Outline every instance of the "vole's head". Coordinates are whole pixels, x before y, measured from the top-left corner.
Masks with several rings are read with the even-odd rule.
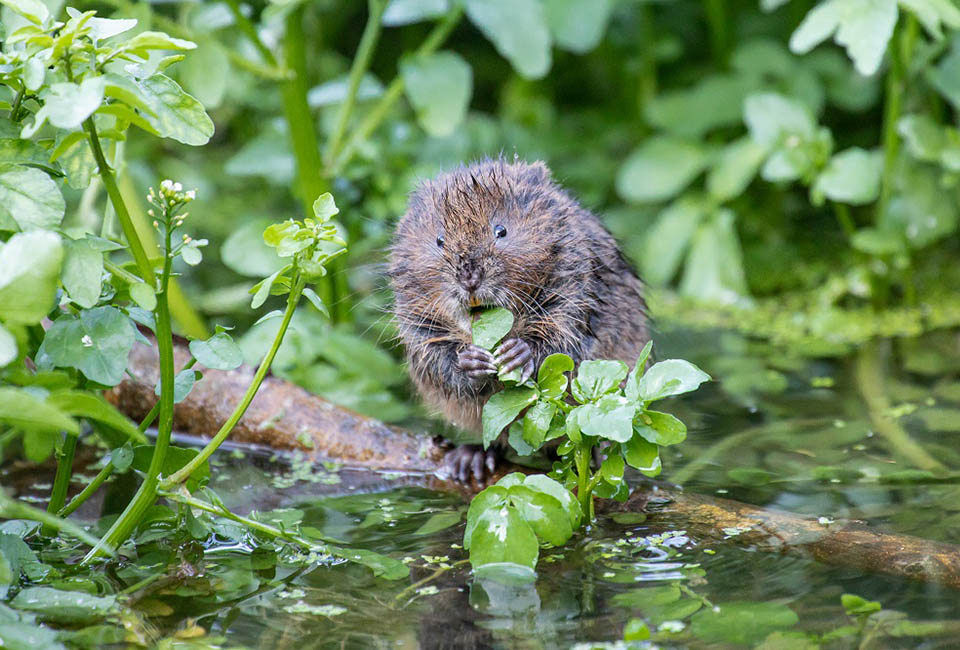
[[[489,306],[505,307],[517,314],[536,309],[540,293],[549,280],[555,266],[555,259],[568,230],[565,221],[570,201],[550,180],[549,172],[543,163],[507,162],[494,160],[461,167],[420,185],[412,195],[407,212],[398,224],[391,253],[391,272],[399,317],[415,314],[416,318],[468,330],[471,312]]]

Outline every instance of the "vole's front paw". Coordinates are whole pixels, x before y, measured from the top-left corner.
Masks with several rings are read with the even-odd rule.
[[[495,359],[492,353],[480,347],[474,345],[470,345],[458,353],[458,360],[460,369],[473,379],[477,380],[486,378],[497,373],[497,367]]]
[[[496,453],[492,448],[485,451],[480,445],[461,445],[446,453],[443,462],[444,468],[451,479],[463,483],[467,483],[472,475],[475,480],[481,484],[492,475],[495,469],[497,457]]]
[[[532,376],[534,371],[534,362],[532,348],[524,341],[517,338],[511,338],[503,342],[496,351],[495,358],[496,362],[501,366],[503,372],[509,372],[518,368],[522,368],[521,384]]]

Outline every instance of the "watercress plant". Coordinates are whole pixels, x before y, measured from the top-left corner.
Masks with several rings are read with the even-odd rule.
[[[504,389],[492,395],[483,408],[483,445],[487,447],[506,429],[509,443],[520,455],[528,455],[557,439],[556,453],[558,457],[549,476],[510,474],[480,493],[470,505],[464,542],[475,571],[509,568],[515,573],[531,573],[537,562],[537,540],[556,545],[564,544],[581,524],[594,519],[594,496],[625,500],[630,493],[624,474],[627,464],[648,476],[656,476],[662,468],[658,448],[684,441],[687,427],[676,416],[649,408],[656,401],[695,390],[711,377],[691,363],[677,359],[662,360],[646,368],[653,342],[643,348],[632,370],[620,360],[585,360],[577,367],[570,355],[553,354],[544,359],[536,376],[520,384],[518,375],[499,373]],[[492,350],[513,326],[513,315],[504,308],[492,308],[476,318],[473,325],[473,344]],[[591,466],[594,456],[603,456],[598,468]]]

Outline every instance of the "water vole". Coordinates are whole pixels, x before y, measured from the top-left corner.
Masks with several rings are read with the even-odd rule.
[[[459,427],[480,432],[482,407],[490,395],[501,387],[496,378],[497,363],[509,369],[521,367],[529,377],[547,355],[561,351],[578,362],[585,359],[620,359],[632,366],[649,335],[642,283],[621,254],[615,240],[594,215],[553,182],[546,164],[489,160],[458,168],[422,183],[411,195],[407,211],[398,223],[390,253],[390,276],[395,298],[394,313],[414,384],[426,402]],[[476,310],[495,305],[509,309],[516,316],[513,328],[495,354],[472,345],[471,316]],[[469,444],[450,451],[446,461],[454,476],[465,481],[471,472],[479,480],[494,467],[494,454]]]

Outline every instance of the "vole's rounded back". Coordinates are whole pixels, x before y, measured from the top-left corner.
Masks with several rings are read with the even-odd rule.
[[[595,358],[621,359],[631,365],[649,336],[642,284],[624,260],[614,240],[596,217],[553,182],[545,164],[491,160],[460,167],[421,184],[412,194],[406,214],[399,220],[390,253],[390,277],[395,296],[394,311],[414,382],[427,402],[464,429],[480,430],[480,412],[487,397],[499,387],[494,379],[480,382],[464,373],[457,363],[457,354],[471,343],[471,310],[496,305],[512,310],[516,322],[509,336],[529,344],[535,367],[552,352],[565,352],[577,361]]]

